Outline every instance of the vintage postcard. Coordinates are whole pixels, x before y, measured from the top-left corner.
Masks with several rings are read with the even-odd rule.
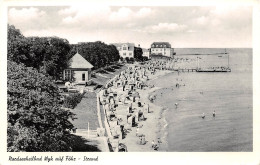
[[[1,165],[12,164],[85,164],[134,162],[165,163],[174,162],[181,164],[260,164],[259,151],[259,102],[259,59],[258,55],[260,4],[254,1],[211,3],[176,3],[167,1],[155,2],[86,1],[70,2],[29,2],[2,1],[1,6],[1,53],[1,72],[3,76],[1,83],[1,116],[2,120],[1,131]],[[119,152],[129,152],[124,154]]]

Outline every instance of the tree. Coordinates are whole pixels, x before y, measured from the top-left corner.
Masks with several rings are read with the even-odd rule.
[[[69,42],[65,39],[60,38],[56,37],[25,37],[21,34],[19,30],[12,25],[10,27],[8,24],[8,60],[14,61],[18,63],[22,63],[29,67],[33,67],[40,71],[40,70],[50,75],[55,79],[58,79],[63,70],[68,67],[69,63],[68,56],[67,56],[70,50]]]
[[[142,48],[136,47],[134,47],[134,58],[138,61],[143,61],[143,55],[142,57],[143,53]]]
[[[132,57],[130,57],[129,61],[130,63],[134,63],[135,59]]]
[[[70,50],[70,46],[68,41],[64,39],[56,37],[28,37],[27,40],[28,43],[30,48],[30,52],[29,53],[31,57],[33,57],[30,64],[25,66],[31,66],[39,70],[42,68],[44,72],[50,75],[55,79],[59,79],[60,75],[63,71],[63,70],[69,66],[69,61],[68,56],[67,56]]]
[[[114,45],[108,45],[100,41],[95,41],[97,42],[87,42],[81,43],[77,45],[71,45],[71,50],[69,53],[69,57],[71,57],[78,51],[79,55],[80,54],[88,61],[94,66],[94,69],[98,69],[99,68],[107,66],[105,65],[110,65],[111,63],[116,62],[119,60],[120,56],[118,51]]]
[[[120,57],[120,61],[123,62],[124,60],[124,58],[122,57]]]
[[[143,56],[143,61],[148,61],[148,57],[147,56]]]
[[[8,50],[7,57],[8,60],[14,61],[18,63],[24,63],[27,65],[28,62],[29,64],[31,60],[30,53],[29,55],[30,48],[25,37],[21,34],[19,29],[16,29],[13,25],[9,25],[8,23],[8,41],[7,46]]]
[[[8,136],[7,140],[8,142],[7,150],[10,151],[71,151],[70,142],[70,135],[69,131],[74,127],[69,120],[74,118],[74,114],[68,110],[62,109],[59,100],[60,98],[58,88],[49,76],[47,77],[31,67],[26,67],[22,64],[10,61],[8,61],[8,70],[7,74],[8,82],[7,81],[8,88],[7,92],[8,100],[7,99],[8,107],[7,111],[8,119]]]
[[[8,41],[14,40],[19,38],[23,38],[25,37],[21,34],[20,30],[15,28],[15,26],[11,25],[8,24]]]

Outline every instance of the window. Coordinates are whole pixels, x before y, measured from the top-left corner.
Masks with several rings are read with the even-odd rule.
[[[129,53],[129,56],[132,56],[132,53]]]
[[[85,73],[82,73],[82,81],[85,81]]]
[[[161,50],[162,52],[162,49]]]
[[[127,48],[125,47],[123,47],[123,50],[127,50]]]
[[[126,56],[126,53],[123,53],[124,56]]]
[[[73,71],[69,70],[65,70],[65,80],[70,81],[71,79],[71,72]]]

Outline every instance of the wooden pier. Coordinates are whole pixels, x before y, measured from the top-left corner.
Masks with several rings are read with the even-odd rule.
[[[220,68],[216,69],[197,69],[196,72],[231,72],[231,69],[229,68]]]

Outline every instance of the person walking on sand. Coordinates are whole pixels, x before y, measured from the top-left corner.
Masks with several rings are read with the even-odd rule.
[[[215,117],[216,113],[215,114],[215,109],[213,112],[213,117]]]

